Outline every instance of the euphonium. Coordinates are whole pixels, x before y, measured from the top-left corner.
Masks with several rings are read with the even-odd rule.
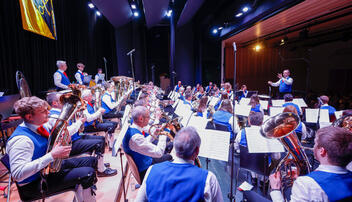
[[[48,142],[47,153],[51,151],[58,143],[63,146],[67,146],[71,145],[71,140],[70,135],[67,129],[70,120],[74,118],[74,116],[81,106],[82,102],[79,96],[71,93],[67,93],[60,97],[60,101],[63,105],[62,110],[50,134]],[[60,170],[63,159],[56,159],[51,163],[43,171],[44,175],[48,175],[49,173],[56,172]]]
[[[290,187],[297,176],[306,174],[310,173],[311,168],[307,157],[301,144],[294,131],[300,123],[300,118],[296,114],[285,112],[287,113],[282,113],[268,119],[261,127],[260,132],[264,137],[269,138],[277,138],[281,142],[288,152],[288,153],[280,162],[276,168],[275,172],[280,171],[282,180],[281,180],[283,188]],[[297,170],[292,169],[293,165]],[[293,158],[289,158],[290,155]]]

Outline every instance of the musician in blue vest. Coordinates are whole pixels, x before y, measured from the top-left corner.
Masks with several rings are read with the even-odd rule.
[[[53,76],[54,80],[54,85],[55,83],[56,88],[58,91],[62,90],[69,89],[68,85],[70,84],[70,81],[65,71],[67,70],[67,66],[65,61],[58,60],[56,64],[58,69],[54,74]]]
[[[84,85],[84,77],[86,73],[83,72],[85,67],[86,66],[82,63],[78,63],[77,65],[77,69],[78,69],[76,73],[75,74],[75,78],[78,84]]]
[[[191,109],[192,107],[192,93],[190,91],[186,91],[185,94],[185,99],[183,100],[183,104],[184,104]]]
[[[250,99],[249,105],[251,105],[251,112],[261,112],[263,115],[264,113],[263,109],[259,101],[259,98],[257,94],[253,94]]]
[[[85,135],[80,135],[79,131],[81,127],[86,121],[86,117],[79,118],[74,122],[70,122],[70,125],[66,128],[71,136],[72,145],[72,149],[70,155],[70,156],[74,156],[85,153],[89,152],[90,153],[95,153],[97,157],[98,162],[97,169],[97,174],[99,177],[112,176],[117,174],[117,170],[107,167],[104,163],[105,142],[105,138],[101,136]],[[48,127],[52,128],[55,124],[57,119],[61,113],[63,105],[60,103],[59,99],[62,94],[60,93],[54,92],[47,95],[47,101],[50,105],[52,107],[50,111],[50,117],[48,123]]]
[[[177,92],[179,92],[179,90],[182,86],[181,81],[178,81],[178,84],[174,87],[174,91]]]
[[[209,82],[209,84],[206,88],[206,93],[208,93],[212,90],[213,86],[213,83],[211,82]]]
[[[56,145],[49,153],[46,153],[48,145],[48,139],[50,132],[47,128],[46,124],[48,120],[48,103],[34,96],[30,97],[25,97],[17,101],[14,105],[15,112],[23,118],[24,122],[18,126],[7,142],[6,151],[9,157],[12,179],[16,181],[18,185],[18,191],[21,197],[24,201],[31,200],[35,197],[39,199],[42,195],[41,190],[41,180],[40,171],[51,163],[56,159],[64,159],[68,157],[71,151],[71,146]],[[97,162],[95,157],[83,157],[63,160],[60,171],[56,173],[50,173],[46,178],[47,191],[44,190],[45,195],[49,195],[76,185],[77,187],[75,196],[77,201],[82,202],[95,201],[95,197],[91,188],[96,182],[96,177],[95,170]]]
[[[102,72],[102,68],[98,68],[98,72],[95,76],[95,82],[96,84],[100,84],[104,85],[105,83],[105,78],[104,78],[105,76]]]
[[[131,115],[132,115],[133,123],[128,129],[124,137],[122,144],[124,150],[127,154],[131,155],[137,166],[141,180],[143,180],[146,172],[150,165],[154,163],[161,162],[166,160],[170,160],[173,158],[169,155],[164,155],[166,145],[166,141],[167,137],[164,135],[159,136],[157,146],[152,143],[154,140],[152,136],[147,133],[146,128],[148,125],[150,118],[150,112],[146,107],[142,106],[138,106],[133,109]]]
[[[87,110],[84,110],[84,115],[86,116],[87,120],[84,124],[84,132],[98,132],[102,131],[106,132],[106,136],[105,137],[107,141],[108,139],[109,150],[112,150],[113,145],[114,141],[114,132],[117,127],[117,122],[112,121],[104,119],[101,118],[105,111],[103,108],[95,109],[92,103],[92,95],[91,90],[85,88],[82,92],[82,99],[86,102],[87,106]],[[100,118],[100,121],[97,120]]]
[[[321,105],[320,109],[327,109],[329,113],[330,116],[335,115],[334,112],[335,114],[336,110],[333,106],[331,106],[327,103],[329,103],[329,97],[325,95],[321,95],[323,96],[320,96],[320,99],[322,103],[322,107]]]
[[[285,102],[282,106],[282,107],[293,106],[296,108],[298,114],[296,115],[302,115],[302,111],[300,107],[297,104],[293,103],[293,98],[292,94],[288,94],[290,93],[286,94],[285,94],[283,98],[284,98]]]
[[[273,83],[272,81],[268,81],[268,84],[274,87],[279,87],[279,98],[283,98],[284,94],[291,93],[292,95],[292,88],[293,80],[290,76],[290,71],[287,69],[283,71],[283,74],[280,73],[276,76],[280,79],[277,82]]]
[[[314,149],[314,156],[320,163],[319,167],[316,170],[305,176],[299,176],[294,182],[291,195],[291,201],[337,201],[352,201],[352,172],[345,167],[352,161],[352,133],[344,128],[334,127],[330,126],[319,129],[316,134]],[[281,185],[281,177],[279,173],[274,173],[269,177],[272,190],[270,194],[273,201],[285,201],[280,191]]]
[[[194,162],[198,155],[201,142],[199,135],[194,127],[187,127],[180,130],[175,137],[174,142],[174,148],[177,153],[173,162],[165,162],[153,165],[148,170],[144,181],[138,192],[136,201],[205,201],[211,201],[222,202],[223,200],[221,190],[219,184],[215,175],[210,171],[196,167]]]
[[[240,130],[238,125],[237,122],[237,117],[235,117],[235,128],[231,127],[233,126],[233,114],[232,116],[233,111],[231,103],[232,102],[228,99],[226,99],[222,101],[222,103],[220,109],[213,114],[213,121],[214,123],[226,126],[231,134],[230,138],[231,138],[232,141],[235,137],[235,134]]]
[[[106,110],[105,111],[103,117],[104,119],[121,118],[122,118],[124,114],[117,110],[117,106],[118,108],[121,104],[122,100],[123,99],[115,100],[113,90],[114,92],[114,85],[110,83],[106,83],[106,90],[104,94],[101,99],[102,103],[102,108]]]

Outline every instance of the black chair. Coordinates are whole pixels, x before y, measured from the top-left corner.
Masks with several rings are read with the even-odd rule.
[[[269,200],[269,199],[254,191],[244,191],[243,194],[243,201],[246,202],[271,202],[271,200]]]
[[[8,154],[5,154],[0,160],[7,169],[9,172],[9,178],[8,191],[7,202],[9,201],[10,197],[10,189],[12,182],[11,177],[11,173],[9,158]],[[75,186],[77,185],[66,188],[62,190],[58,190],[57,192],[46,194],[46,197],[54,196],[55,195],[70,191],[74,191],[78,188]],[[19,194],[21,201],[33,201],[42,199],[41,197],[37,197],[33,196],[34,197],[28,200],[24,200],[23,197],[19,191]],[[16,181],[17,190],[19,186],[18,185]]]

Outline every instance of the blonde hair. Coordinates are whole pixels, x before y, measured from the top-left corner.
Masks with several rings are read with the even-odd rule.
[[[36,109],[43,107],[49,107],[49,104],[45,101],[35,96],[30,96],[32,97],[25,97],[15,102],[14,107],[15,112],[21,116],[23,118],[25,118],[25,115],[29,114],[33,114]]]

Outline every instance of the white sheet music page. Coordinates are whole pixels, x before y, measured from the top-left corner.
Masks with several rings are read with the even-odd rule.
[[[248,128],[245,128],[246,132],[246,136],[248,149],[249,153],[265,153],[284,152],[284,148],[278,139],[270,139],[263,137],[260,133],[260,127],[258,126],[252,126]]]
[[[212,97],[214,98],[210,100],[212,101],[209,102],[209,105],[215,106],[218,102],[220,99],[221,98]]]
[[[206,125],[208,121],[205,117],[203,117],[192,115],[187,126],[191,126],[195,127],[198,130],[204,130],[206,127]]]
[[[263,110],[268,110],[268,101],[266,100],[259,100],[259,102]]]
[[[303,107],[308,107],[306,103],[303,98],[295,98],[295,100],[294,98],[292,102],[295,104],[296,104],[302,108]]]
[[[187,126],[188,121],[193,113],[194,112],[189,109],[190,108],[185,107],[183,112],[181,112],[183,118],[182,119],[180,123],[184,126]]]
[[[121,122],[122,122],[123,125],[126,121],[130,111],[131,107],[130,105],[127,105],[125,108],[124,114]]]
[[[200,135],[201,141],[199,156],[207,158],[225,161],[227,162],[228,160],[230,132],[219,131],[215,130],[207,130],[203,129],[205,130],[197,130],[198,134]]]
[[[330,119],[328,109],[320,109],[320,118],[319,120],[320,124],[322,122],[329,123],[330,121]]]
[[[239,103],[241,105],[248,105],[250,101],[250,98],[242,98]]]
[[[270,114],[269,112],[270,116],[274,116],[283,112],[284,108],[285,107],[270,107]]]
[[[317,123],[318,121],[318,115],[319,109],[314,109],[308,108],[305,110],[306,116],[306,122],[311,123]],[[327,123],[331,122],[329,120],[329,114],[327,109],[320,109],[320,115],[319,122]]]
[[[339,111],[335,111],[335,115],[336,119],[338,119],[342,117],[343,111],[343,110]]]
[[[178,105],[177,106],[175,110],[175,114],[177,114],[179,116],[183,116],[182,113],[184,111],[185,107],[185,105],[182,100],[180,100]]]
[[[121,131],[120,131],[118,136],[117,137],[114,145],[115,151],[119,151],[118,150],[120,147],[122,143],[124,137],[128,129],[129,125],[129,123],[127,122],[125,122],[122,127]]]
[[[272,100],[272,106],[278,107],[282,107],[282,105],[286,102],[282,99],[278,99],[280,100]]]
[[[247,105],[235,104],[235,114],[238,115],[245,116],[249,116],[250,110],[251,110],[251,106],[249,105]]]
[[[173,103],[172,107],[175,108],[180,101],[179,99],[177,100]]]

